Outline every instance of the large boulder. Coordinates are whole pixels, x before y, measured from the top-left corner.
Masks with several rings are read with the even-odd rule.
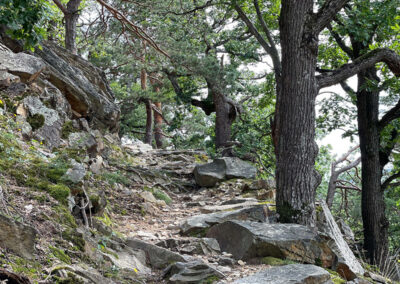
[[[135,250],[141,250],[146,253],[146,257],[151,267],[159,269],[164,268],[171,263],[176,262],[186,262],[186,260],[183,256],[179,254],[158,246],[148,243],[142,241],[137,239],[127,239],[126,244],[129,247]]]
[[[232,254],[235,259],[242,259],[246,260],[270,256],[278,258],[291,260],[305,263],[322,265],[324,267],[332,267],[335,260],[335,256],[324,240],[307,227],[295,224],[273,224],[244,221],[227,221],[212,227],[207,231],[207,236],[218,240],[221,250]]]
[[[228,179],[238,178],[251,179],[255,177],[257,171],[255,167],[244,161],[238,158],[234,157],[222,157],[224,158],[219,158],[210,163],[201,165],[197,165],[194,170],[195,179],[197,184],[201,186],[208,187],[212,187],[218,182]]]
[[[270,268],[259,272],[255,274],[235,281],[234,284],[266,284],[264,283],[273,284],[334,284],[330,279],[330,275],[327,271],[320,267],[314,265],[300,264],[289,264],[291,265],[279,266]]]
[[[188,235],[205,234],[206,230],[212,226],[218,224],[222,223],[228,220],[249,220],[259,222],[264,222],[268,221],[265,206],[261,205],[257,206],[230,211],[217,212],[208,214],[204,214],[193,216],[185,220],[180,226],[180,230],[182,235]]]
[[[329,209],[325,202],[321,200],[320,205],[322,209],[321,216],[319,216],[319,221],[318,226],[321,233],[326,235],[332,239],[328,243],[328,244],[337,256],[337,261],[333,268],[344,278],[348,280],[352,280],[356,278],[358,273],[359,274],[363,275],[365,271],[364,270],[361,265],[344,239],[342,234]]]
[[[32,227],[13,220],[5,216],[0,214],[0,247],[8,249],[18,255],[27,259],[33,259],[35,242],[37,231]]]
[[[47,69],[43,72],[47,75],[47,80],[50,82],[64,94],[76,116],[87,118],[93,128],[104,129],[108,129],[115,133],[118,129],[118,123],[120,112],[119,108],[114,102],[114,96],[109,86],[104,73],[99,69],[81,57],[73,54],[67,50],[51,42],[46,42],[42,44],[43,50],[36,50],[36,54],[44,60]]]

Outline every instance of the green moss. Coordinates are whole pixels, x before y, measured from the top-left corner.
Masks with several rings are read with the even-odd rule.
[[[55,185],[50,185],[49,188],[49,192],[52,197],[60,202],[65,205],[67,204],[67,199],[70,194],[70,189],[66,186],[62,184],[57,184]]]
[[[18,257],[12,258],[9,263],[16,274],[21,274],[25,275],[31,279],[37,279],[40,277],[41,269],[42,269],[41,264],[35,261],[31,260],[27,260],[23,258]]]
[[[80,279],[74,274],[70,272],[69,271],[66,278],[59,277],[57,276],[53,276],[53,280],[55,284],[84,284],[84,281]]]
[[[58,206],[54,208],[55,212],[57,213],[58,221],[61,224],[63,224],[69,227],[70,228],[77,228],[77,225],[75,219],[71,214],[68,209],[62,206]]]
[[[73,126],[73,125],[72,121],[66,121],[62,127],[61,133],[61,137],[64,139],[68,139],[69,135],[72,133],[76,132],[76,130]]]
[[[335,284],[342,284],[347,283],[347,281],[341,278],[339,274],[335,271],[325,268],[325,270],[326,270],[330,273],[332,282]]]
[[[273,257],[268,256],[261,259],[261,262],[264,264],[274,266],[279,266],[291,264],[292,264],[296,263],[290,260],[285,259],[285,260]]]
[[[313,261],[315,261],[315,265],[320,266],[322,266],[322,260],[318,258],[317,258]]]
[[[53,255],[61,261],[67,264],[71,264],[71,260],[69,256],[62,250],[54,247],[53,246],[49,246],[49,248]]]
[[[199,283],[204,284],[211,284],[217,282],[220,278],[218,276],[212,275],[214,276],[210,276],[204,280],[203,280]]]
[[[113,185],[117,183],[122,184],[126,186],[130,186],[132,182],[131,180],[118,171],[119,172],[107,172],[102,174],[102,179],[107,181],[110,185]]]
[[[27,117],[27,121],[31,126],[33,131],[34,131],[42,127],[43,126],[45,121],[45,117],[43,115],[39,114],[35,114],[31,116],[29,116]]]
[[[153,189],[153,194],[156,199],[163,200],[167,203],[165,204],[170,204],[172,203],[172,199],[163,191],[159,189],[155,189],[154,191]]]
[[[77,232],[75,229],[70,229],[70,228],[62,232],[62,235],[63,239],[64,239],[71,242],[75,245],[77,246],[77,247],[80,251],[84,251],[86,242],[85,241],[82,234]]]
[[[301,214],[301,210],[295,209],[288,203],[286,201],[284,204],[280,206],[279,215],[279,222],[284,223],[296,223],[296,221],[300,215]]]

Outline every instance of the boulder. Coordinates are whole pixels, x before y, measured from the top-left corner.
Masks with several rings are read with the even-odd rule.
[[[201,165],[197,165],[194,170],[194,174],[195,178],[197,184],[204,187],[211,187],[216,185],[216,183],[227,179],[240,178],[251,179],[255,177],[257,171],[255,167],[244,161],[238,158],[234,157],[222,157],[224,158],[219,158],[210,163]]]
[[[188,254],[190,255],[194,254],[213,255],[220,253],[220,248],[218,243],[216,239],[208,238],[188,238],[190,239],[184,238],[186,239],[168,239],[160,241],[156,245],[182,253]]]
[[[116,251],[108,248],[106,252],[102,252],[103,257],[109,260],[112,264],[120,269],[132,270],[139,274],[145,275],[151,272],[150,268],[145,266],[146,260],[146,256],[144,251],[136,251],[126,248],[120,251]]]
[[[204,234],[207,229],[214,225],[222,223],[228,220],[248,220],[260,222],[267,222],[266,208],[262,204],[257,206],[231,211],[216,212],[209,214],[204,214],[193,216],[185,220],[180,226],[180,231],[182,235],[187,235]]]
[[[344,278],[348,280],[352,280],[356,278],[358,273],[359,274],[363,275],[365,271],[364,270],[361,265],[344,239],[337,224],[336,223],[329,209],[324,201],[321,201],[320,204],[322,210],[318,226],[322,234],[329,236],[331,239],[328,243],[329,247],[333,250],[337,257],[337,261],[334,265],[333,269],[334,269]]]
[[[354,233],[348,224],[342,219],[338,219],[337,222],[338,227],[339,227],[342,234],[346,241],[350,242],[354,242],[355,238]]]
[[[24,108],[27,110],[27,116],[26,120],[30,125],[33,131],[33,135],[36,139],[40,141],[44,141],[47,146],[51,149],[59,146],[61,138],[61,131],[64,121],[59,115],[57,111],[53,109],[46,107],[38,97],[29,96],[24,98],[23,103]]]
[[[71,106],[73,112],[77,118],[83,117],[89,119],[91,128],[102,129],[107,129],[113,132],[118,132],[118,123],[120,112],[119,108],[114,102],[114,96],[109,86],[104,73],[99,69],[86,60],[51,42],[45,42],[42,44],[43,50],[36,49],[36,54],[42,59],[46,66],[44,73],[47,77],[47,80],[63,93]]]
[[[187,262],[186,263],[178,262],[170,265],[164,270],[163,274],[163,278],[168,278],[169,282],[167,283],[180,284],[189,284],[212,283],[207,280],[214,279],[212,280],[220,279],[225,277],[221,272],[214,268],[198,260],[195,261]]]
[[[146,253],[146,257],[151,267],[159,269],[164,268],[173,262],[186,262],[186,259],[181,255],[158,246],[144,242],[140,240],[136,239],[127,239],[126,244],[129,247],[135,250],[141,250]]]
[[[75,161],[76,160],[71,159],[71,162],[72,168],[68,169],[64,176],[64,178],[73,183],[77,183],[81,182],[84,178],[86,174],[86,170],[84,165]]]
[[[279,266],[273,267],[259,272],[250,276],[237,280],[232,283],[237,284],[285,284],[334,284],[330,279],[330,275],[327,271],[320,267],[314,265],[300,264],[289,264],[291,265]]]
[[[335,256],[324,240],[323,240],[306,226],[294,224],[272,224],[247,221],[227,221],[212,227],[207,231],[207,236],[218,240],[221,250],[232,254],[235,259],[249,260],[255,258],[261,258],[269,256],[306,263],[322,265],[324,267],[332,267],[335,260]]]
[[[33,259],[35,240],[37,232],[33,227],[29,226],[13,220],[5,216],[0,214],[0,247],[8,249],[18,255],[27,259]]]

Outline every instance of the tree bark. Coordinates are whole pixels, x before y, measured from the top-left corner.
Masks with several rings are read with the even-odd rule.
[[[357,111],[358,109],[358,126],[362,163],[362,214],[364,233],[364,247],[367,251],[371,263],[379,265],[386,259],[388,251],[388,221],[385,216],[384,192],[381,188],[381,182],[382,172],[379,153],[380,147],[380,136],[378,114],[379,116],[379,92],[374,92],[368,91],[365,87],[368,80],[379,80],[376,69],[373,67],[358,73]]]
[[[147,98],[142,100],[144,101],[146,108],[146,128],[144,142],[151,145],[152,141],[153,114],[152,103],[150,99]],[[147,73],[145,69],[141,69],[141,86],[142,90],[146,90],[147,88]]]
[[[162,115],[160,114],[156,111],[154,111],[154,134],[156,145],[158,149],[162,148],[163,144],[162,128],[163,120]],[[154,104],[157,109],[161,112],[162,110],[162,103],[160,102],[155,102]],[[156,88],[156,92],[159,92],[159,88]]]
[[[318,40],[311,30],[307,21],[313,10],[313,0],[300,1],[294,0],[283,0],[281,9],[280,26],[282,57],[282,81],[277,98],[275,133],[277,140],[276,156],[277,160],[276,174],[277,188],[276,204],[280,222],[289,222],[298,223],[315,227],[316,218],[314,201],[316,189],[320,182],[321,178],[314,168],[315,160],[318,152],[318,148],[314,140],[315,136],[315,98],[318,92],[315,73],[318,49]]]

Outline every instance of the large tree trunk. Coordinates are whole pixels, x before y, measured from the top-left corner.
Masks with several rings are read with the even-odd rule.
[[[379,105],[379,92],[374,92],[368,91],[365,87],[368,80],[379,80],[377,76],[377,72],[375,68],[370,68],[358,74],[357,108],[358,112],[358,128],[360,143],[362,166],[362,215],[364,231],[364,247],[367,251],[371,263],[379,265],[386,259],[388,251],[388,221],[385,216],[385,211],[384,194],[381,188],[381,178],[382,172],[379,154],[380,146],[380,133],[378,125]]]
[[[162,115],[156,111],[154,111],[154,134],[156,145],[158,149],[162,148],[163,144],[162,128],[163,120]],[[158,111],[162,112],[162,106],[161,102],[155,102],[154,104]],[[159,92],[159,88],[156,88],[156,92]]]
[[[314,37],[312,33],[307,31],[306,21],[313,10],[313,0],[283,0],[282,5],[280,23],[282,58],[282,80],[279,93],[277,97],[277,108],[275,130],[277,138],[277,147],[276,151],[277,165],[276,170],[277,192],[276,200],[277,210],[281,222],[291,222],[303,224],[315,227],[316,216],[315,211],[315,192],[320,180],[320,178],[314,168],[315,159],[318,152],[318,148],[314,140],[315,134],[315,98],[318,92],[315,75],[318,45],[318,39]]]
[[[79,6],[81,2],[81,0],[70,0],[67,4],[66,13],[64,14],[65,20],[65,45],[66,49],[70,50],[73,54],[77,54],[76,41],[76,32],[77,22],[79,18]]]
[[[144,142],[151,145],[152,139],[153,116],[152,105],[152,103],[150,99],[147,98],[142,100],[144,101],[146,108],[146,128]],[[142,90],[146,90],[147,88],[147,73],[145,69],[141,69],[141,86]]]

